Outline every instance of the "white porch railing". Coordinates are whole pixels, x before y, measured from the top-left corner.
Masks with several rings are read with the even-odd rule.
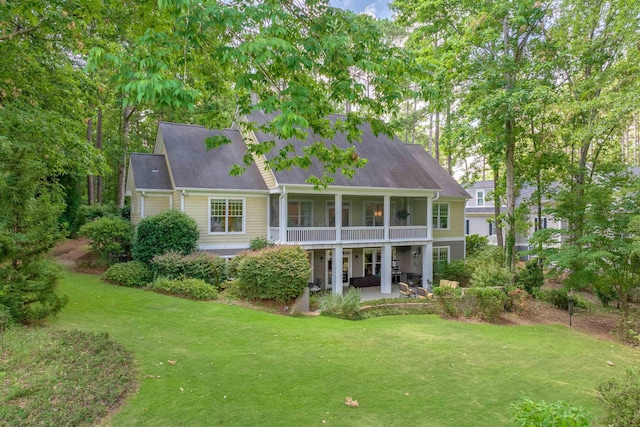
[[[397,240],[426,239],[428,234],[427,230],[427,226],[390,226],[389,236],[391,240]]]
[[[382,240],[384,237],[384,227],[377,227],[366,226],[362,227],[346,227],[342,228],[341,237],[343,241],[371,241]]]
[[[289,227],[287,230],[286,242],[295,243],[318,242],[335,242],[337,237],[336,228],[332,227]],[[384,227],[359,226],[361,227],[344,227],[341,231],[341,241],[346,242],[378,242],[384,240]],[[427,238],[427,226],[391,226],[389,232],[389,236],[390,240],[423,240]],[[280,241],[279,227],[269,227],[269,239],[275,241]]]

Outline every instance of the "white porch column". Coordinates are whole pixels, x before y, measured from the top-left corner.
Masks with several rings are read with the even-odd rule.
[[[335,207],[335,223],[336,241],[341,242],[342,218],[342,194],[336,194],[334,203]]]
[[[390,232],[390,196],[385,194],[384,199],[384,209],[383,207],[384,215],[384,240],[387,241],[389,240]]]
[[[381,293],[386,294],[390,294],[392,290],[392,248],[390,244],[384,244],[381,249]]]
[[[185,210],[185,192],[186,191],[182,190],[180,196],[180,208],[181,212],[184,212]]]
[[[336,246],[338,247],[333,248],[332,265],[332,293],[337,295],[341,295],[343,288],[342,273],[343,267],[342,263],[343,255],[343,248],[340,246]]]
[[[288,208],[288,196],[284,188],[282,193],[279,198],[279,240],[282,244],[287,241],[287,230]]]
[[[427,239],[433,240],[433,197],[428,195],[427,200]]]
[[[432,289],[433,279],[433,243],[429,241],[426,245],[422,246],[422,287],[427,288],[430,290]]]

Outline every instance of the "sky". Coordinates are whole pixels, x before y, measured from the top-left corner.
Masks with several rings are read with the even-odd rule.
[[[337,7],[350,10],[356,13],[366,13],[372,16],[383,19],[391,17],[391,12],[388,7],[388,0],[330,0],[329,2],[331,6]]]

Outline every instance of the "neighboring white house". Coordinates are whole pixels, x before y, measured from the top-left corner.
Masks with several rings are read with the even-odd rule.
[[[497,240],[495,223],[491,220],[495,217],[495,206],[492,194],[495,185],[493,180],[478,181],[465,189],[471,197],[468,201],[465,208],[465,231],[467,235],[474,234],[487,237],[490,245],[497,245]],[[526,234],[517,233],[516,238],[516,251],[521,252],[531,249],[529,241],[534,232],[540,229],[552,228],[559,229],[566,228],[566,223],[544,214],[544,208],[552,204],[551,200],[544,198],[542,202],[543,206],[543,217],[540,225],[538,225],[537,207],[530,204],[528,217],[529,227]],[[517,207],[525,201],[529,202],[534,190],[530,185],[521,190],[516,199]],[[505,212],[506,206],[502,205],[499,212]],[[502,232],[504,238],[504,230]]]
[[[316,161],[307,170],[297,169],[274,171],[265,166],[267,158],[258,156],[242,176],[229,176],[230,166],[242,163],[248,144],[275,139],[259,131],[246,132],[239,129],[209,130],[204,127],[161,122],[153,154],[132,154],[128,172],[127,189],[132,201],[132,223],[167,209],[180,209],[196,219],[200,230],[199,248],[228,258],[246,249],[253,238],[265,237],[281,245],[300,245],[308,252],[312,271],[310,279],[337,293],[342,293],[343,285],[380,286],[382,293],[390,293],[393,280],[412,280],[426,287],[433,281],[433,262],[463,258],[465,250],[464,207],[469,195],[421,146],[405,144],[399,140],[373,134],[369,126],[363,126],[362,143],[355,144],[359,157],[368,159],[367,166],[357,171],[352,180],[336,173],[334,183],[320,192],[307,182],[310,175],[321,176],[322,170]],[[299,155],[302,147],[310,145],[313,141],[311,137],[304,140],[276,140],[275,153],[289,143]],[[216,149],[206,150],[204,140],[215,135],[225,135],[231,142]],[[327,143],[343,148],[351,146],[343,134],[338,134]],[[260,125],[271,119],[265,114],[255,113],[246,119]]]

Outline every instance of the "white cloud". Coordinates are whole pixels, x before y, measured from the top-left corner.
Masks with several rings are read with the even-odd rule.
[[[365,14],[369,15],[375,18],[376,16],[377,18],[377,8],[375,4],[371,4],[367,6],[366,6],[362,13]]]

